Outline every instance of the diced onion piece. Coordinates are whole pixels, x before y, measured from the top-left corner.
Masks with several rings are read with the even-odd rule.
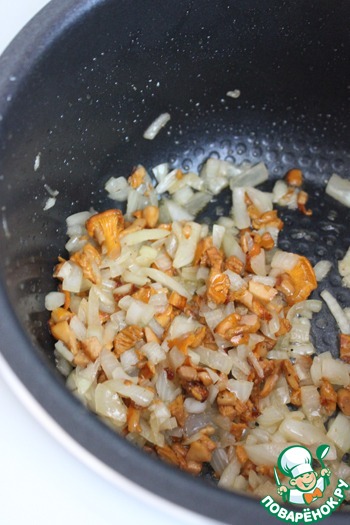
[[[112,177],[105,183],[105,189],[108,193],[110,198],[118,202],[123,202],[127,200],[130,189],[130,187],[125,177],[120,177],[116,178]]]
[[[171,118],[169,113],[162,113],[157,117],[145,131],[143,135],[144,138],[148,140],[153,140],[157,135],[162,128],[169,122]]]
[[[272,405],[267,407],[263,410],[261,415],[257,419],[258,424],[259,422],[259,426],[266,428],[272,427],[282,422],[286,416],[285,406],[276,406]]]
[[[196,215],[205,208],[212,198],[212,195],[208,193],[200,191],[196,192],[198,193],[195,193],[189,202],[183,206],[185,210],[192,214],[192,217]]]
[[[167,374],[165,370],[162,370],[158,375],[156,383],[156,390],[159,397],[162,401],[167,402],[171,402],[181,393],[181,389],[177,388],[172,381],[167,378]]]
[[[152,229],[147,229],[141,230],[134,232],[128,234],[123,237],[122,242],[129,246],[133,246],[139,244],[143,242],[156,240],[164,238],[168,236],[170,232],[163,229],[156,228]]]
[[[218,447],[213,451],[212,456],[210,463],[213,469],[216,474],[221,475],[227,466],[229,462],[227,454],[224,448],[220,448]]]
[[[317,282],[321,282],[328,274],[332,266],[331,262],[327,260],[321,260],[314,266],[314,270]]]
[[[138,191],[132,188],[130,188],[127,200],[127,206],[126,213],[127,217],[132,217],[135,211],[144,209],[149,203],[149,200]]]
[[[344,205],[350,208],[350,181],[342,178],[336,174],[333,174],[327,184],[326,189],[326,193],[330,196]]]
[[[173,194],[173,198],[180,206],[184,206],[190,202],[194,194],[193,190],[188,186],[184,186],[179,189]]]
[[[213,369],[227,374],[230,372],[232,365],[232,359],[226,354],[222,352],[218,351],[214,351],[208,348],[204,347],[199,347],[194,350],[195,353],[199,355],[201,363]]]
[[[256,465],[263,465],[276,466],[278,458],[280,454],[286,447],[286,442],[279,443],[275,443],[271,442],[270,443],[266,443],[251,445],[246,445],[244,447],[249,459]]]
[[[350,274],[350,249],[349,247],[343,259],[339,261],[338,266],[339,272],[342,277],[344,277]]]
[[[235,256],[244,263],[246,262],[246,256],[240,246],[236,239],[230,232],[226,231],[223,240],[223,247],[225,254],[226,257]]]
[[[268,179],[268,171],[264,163],[260,162],[232,178],[230,182],[231,189],[238,187],[254,187],[264,182]]]
[[[321,357],[321,376],[329,380],[333,385],[342,386],[348,386],[350,382],[349,370],[347,364],[340,360],[332,358],[331,354],[330,356],[323,359]]]
[[[266,269],[265,250],[261,248],[261,251],[250,259],[250,263],[252,271],[257,275],[262,276],[266,276],[267,271]]]
[[[207,403],[198,401],[192,398],[186,398],[184,402],[184,407],[187,412],[191,414],[198,414],[202,413],[206,410],[207,406]]]
[[[60,292],[49,292],[45,297],[45,308],[50,311],[52,311],[64,305],[65,301],[65,294]]]
[[[72,363],[74,358],[74,356],[72,353],[66,346],[63,342],[59,340],[55,344],[55,348],[58,353],[67,361],[70,363]]]
[[[224,488],[231,491],[234,487],[234,483],[241,470],[241,465],[236,456],[226,467],[223,472],[218,482],[218,486]]]
[[[254,188],[248,187],[246,190],[247,193],[254,206],[258,209],[260,213],[264,213],[273,210],[272,198],[272,194],[267,192],[263,192]]]
[[[201,233],[201,226],[194,222],[189,222],[186,226],[188,227],[190,232],[189,237],[186,237],[183,233],[181,226],[174,224],[173,226],[173,230],[176,235],[178,239],[178,245],[173,262],[174,268],[181,268],[188,265],[192,263]]]
[[[152,279],[152,280],[161,284],[189,299],[191,298],[191,294],[184,288],[185,287],[173,278],[164,273],[159,270],[151,268],[145,269],[145,270],[146,275]]]
[[[49,197],[46,201],[44,206],[43,209],[45,211],[49,210],[50,209],[55,206],[56,202],[56,197]]]
[[[98,384],[95,390],[95,404],[96,412],[101,415],[108,417],[112,419],[121,425],[126,423],[127,415],[127,409],[123,402],[115,391],[114,380],[110,380],[102,383]]]
[[[110,381],[110,385],[120,396],[130,398],[135,403],[141,407],[145,407],[149,406],[152,401],[154,397],[154,392],[150,391],[150,390],[135,384],[131,384],[120,379],[114,379]]]
[[[310,334],[311,324],[309,320],[305,318],[301,317],[299,318],[295,318],[292,323],[292,327],[290,333],[290,341],[293,343],[308,343],[310,340]]]
[[[175,345],[169,352],[168,356],[171,367],[175,370],[181,366],[184,362],[186,358],[186,357],[183,352],[181,352]]]
[[[313,313],[317,313],[321,310],[322,306],[322,301],[316,300],[308,300],[297,303],[290,308],[287,314],[287,319],[291,322],[296,315],[302,315],[305,317],[309,317],[308,314]]]
[[[237,228],[241,229],[245,229],[250,227],[251,223],[247,208],[245,201],[245,188],[238,187],[234,187],[232,192],[233,198],[232,196],[233,204],[233,217]]]
[[[292,253],[282,251],[278,250],[274,255],[271,262],[271,267],[278,270],[285,271],[292,270],[298,263],[299,259],[299,255]]]
[[[166,354],[159,344],[155,342],[149,342],[151,343],[147,343],[140,348],[140,351],[145,355],[146,355],[149,361],[156,365],[157,364],[164,360],[166,356]]]
[[[339,412],[336,417],[331,423],[328,430],[327,435],[328,438],[333,441],[336,446],[344,453],[348,453],[350,449],[350,419],[341,413]]]
[[[213,232],[212,236],[213,240],[213,245],[218,249],[220,249],[223,239],[224,235],[226,230],[225,227],[215,224],[214,224],[213,228]]]
[[[202,326],[198,321],[191,317],[187,317],[186,315],[180,314],[174,318],[168,330],[168,338],[169,340],[177,338],[189,333],[193,332]]]
[[[152,168],[152,170],[154,175],[158,182],[161,182],[166,176],[169,172],[169,167],[168,163],[162,163]]]
[[[226,96],[230,97],[231,98],[235,98],[233,99],[239,98],[239,97],[241,93],[239,89],[234,89],[236,90],[230,90],[226,92]]]
[[[304,421],[300,421],[291,417],[289,417],[283,421],[279,428],[279,432],[284,436],[287,441],[300,443],[304,445],[310,445],[315,443],[319,444],[324,442],[326,436],[324,432],[320,428],[316,427],[309,422]]]
[[[82,321],[81,321],[77,315],[74,315],[71,320],[70,323],[70,327],[79,341],[83,341],[86,337],[87,332],[86,327]]]
[[[194,219],[194,215],[186,210],[186,209],[175,202],[168,199],[169,200],[164,200],[164,205],[167,209],[169,215],[171,219],[171,221],[191,221]]]
[[[306,416],[308,420],[312,423],[316,422],[316,421],[321,419],[321,415],[320,411],[321,407],[320,396],[319,392],[316,386],[313,385],[301,386],[301,397],[302,409]]]
[[[62,284],[62,290],[77,293],[79,293],[82,287],[83,275],[82,269],[74,263],[70,261],[65,261],[61,267],[57,275],[58,277],[63,279]]]
[[[273,197],[273,203],[277,203],[281,205],[286,204],[282,200],[288,190],[288,187],[286,183],[282,180],[277,180],[273,188],[273,193],[272,191]]]
[[[325,290],[320,293],[320,295],[327,305],[330,311],[334,317],[339,327],[341,333],[346,334],[350,334],[350,322],[337,301],[331,294],[329,291]]]
[[[133,300],[128,308],[126,316],[126,320],[127,324],[132,325],[139,325],[143,327],[147,326],[156,313],[155,308],[150,305],[137,300]]]
[[[236,394],[237,398],[244,403],[248,400],[251,394],[254,383],[249,381],[230,379],[227,381],[227,385],[226,388],[230,391]]]

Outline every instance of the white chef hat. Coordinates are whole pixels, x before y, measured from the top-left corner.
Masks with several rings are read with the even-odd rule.
[[[281,471],[286,475],[292,478],[295,478],[299,476],[308,472],[313,472],[312,463],[312,456],[308,449],[301,446],[291,446],[283,451],[280,455],[278,461],[278,465]]]

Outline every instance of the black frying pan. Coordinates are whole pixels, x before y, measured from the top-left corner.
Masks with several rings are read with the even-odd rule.
[[[0,309],[1,350],[6,360],[36,399],[72,437],[112,468],[144,487],[180,505],[227,523],[268,523],[270,518],[253,498],[216,489],[210,474],[196,480],[135,449],[92,415],[65,389],[64,381],[55,368],[51,340],[46,327],[47,316],[43,308],[45,294],[52,289],[52,268],[65,240],[64,217],[91,205],[100,210],[111,206],[102,187],[111,174],[128,175],[134,164],[141,163],[149,168],[165,160],[176,166],[195,169],[209,156],[266,163],[273,178],[280,177],[291,167],[300,167],[305,174],[313,217],[284,212],[285,227],[280,247],[307,255],[313,263],[325,257],[336,263],[350,244],[350,211],[324,195],[325,183],[334,171],[344,177],[349,175],[350,154],[349,105],[350,89],[350,3],[346,0],[329,1],[235,0],[217,1],[167,0],[55,0],[28,25],[0,59],[0,140],[1,276]],[[337,327],[325,309],[314,325],[313,338],[318,351],[337,350]],[[145,128],[163,111],[171,113],[171,122],[152,143],[141,138]],[[350,291],[340,289],[340,277],[334,273],[321,287],[332,290],[343,306],[350,305]],[[42,208],[48,196],[44,183],[60,192],[55,207],[45,213]],[[348,523],[348,514],[334,513],[331,522]],[[240,89],[241,97],[235,100],[225,97],[227,90]],[[40,169],[34,171],[34,158],[41,152]],[[211,218],[215,220],[216,203],[211,208]]]

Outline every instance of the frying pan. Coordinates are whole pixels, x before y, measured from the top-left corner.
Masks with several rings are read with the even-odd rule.
[[[220,0],[185,0],[156,2],[151,0],[54,0],[24,29],[0,59],[0,148],[1,274],[0,307],[1,350],[5,359],[35,399],[74,439],[103,462],[139,485],[181,506],[226,523],[267,523],[269,519],[257,502],[246,495],[218,490],[209,472],[197,480],[134,448],[87,411],[66,389],[53,361],[53,344],[47,330],[44,295],[53,288],[52,269],[65,241],[65,216],[92,206],[100,210],[111,206],[102,187],[110,175],[128,175],[134,164],[141,163],[149,168],[165,160],[186,170],[196,169],[210,156],[242,162],[264,160],[272,177],[266,188],[293,166],[303,170],[313,216],[284,212],[285,228],[281,238],[280,248],[307,255],[313,263],[325,257],[336,265],[350,244],[349,210],[323,194],[325,183],[333,172],[349,178],[350,150],[349,110],[350,79],[349,1]],[[313,340],[319,353],[328,349],[337,354],[337,327],[324,307],[313,326]],[[143,130],[164,110],[172,114],[170,123],[152,142],[142,139]],[[350,305],[350,291],[342,289],[339,275],[335,270],[319,287],[329,289],[343,306]],[[42,210],[48,195],[44,185],[59,191],[56,205],[48,211]],[[346,512],[332,514],[332,521],[343,524],[349,519]],[[237,100],[225,97],[227,91],[239,88],[241,95]],[[210,219],[215,221],[218,201],[209,208]],[[34,170],[34,161],[40,154],[40,167]],[[224,196],[218,203],[225,208]]]

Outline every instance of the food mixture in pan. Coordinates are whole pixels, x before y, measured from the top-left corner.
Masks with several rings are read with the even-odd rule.
[[[339,271],[327,261],[319,261],[314,268],[304,255],[278,250],[278,235],[284,226],[274,205],[295,209],[295,213],[310,215],[301,170],[293,169],[276,182],[271,193],[255,188],[268,178],[264,164],[238,166],[221,160],[209,159],[199,174],[186,173],[162,164],[153,169],[153,180],[141,165],[128,178],[112,178],[105,184],[110,198],[119,203],[98,214],[94,209],[67,217],[68,239],[66,246],[68,257],[60,257],[53,276],[59,280],[58,290],[46,295],[46,308],[51,311],[50,330],[56,340],[55,353],[58,368],[67,378],[67,386],[93,411],[128,440],[189,473],[198,474],[210,465],[221,487],[231,490],[243,490],[261,496],[275,492],[274,470],[279,454],[290,444],[305,444],[314,455],[319,443],[330,445],[326,460],[336,478],[350,481],[350,468],[344,460],[350,444],[350,316],[327,290],[321,293],[322,301],[309,297],[329,271]],[[323,308],[329,308],[339,324],[339,360],[327,352],[317,355],[310,336],[312,319]],[[196,222],[196,215],[228,185],[232,191],[232,212],[212,225]],[[350,284],[350,251],[338,267],[346,286]],[[119,208],[122,201],[127,202],[125,215]]]

